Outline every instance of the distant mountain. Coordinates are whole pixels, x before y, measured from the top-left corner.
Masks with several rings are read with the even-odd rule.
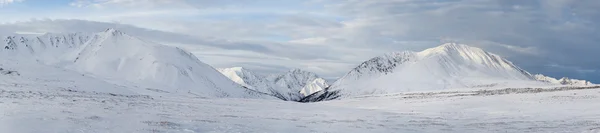
[[[235,82],[250,89],[265,93],[270,94],[284,100],[293,101],[298,101],[304,97],[319,91],[323,90],[328,85],[324,79],[316,75],[316,74],[298,69],[294,69],[284,73],[280,74],[267,75],[263,75],[259,74],[247,69],[239,67],[235,67],[231,68],[225,68],[217,69],[224,75],[228,77]]]
[[[318,76],[314,73],[305,71],[298,69],[294,69],[287,72],[280,74],[274,74],[267,77],[268,80],[273,82],[276,86],[278,94],[283,95],[288,100],[295,101],[299,100],[304,97],[313,93],[324,89],[328,85],[324,79]]]
[[[497,55],[487,52],[482,49],[461,44],[449,43],[437,47],[418,52],[409,51],[389,54],[373,58],[362,63],[334,83],[324,91],[303,99],[306,102],[331,99],[341,97],[341,98],[362,95],[381,94],[414,91],[421,91],[451,89],[472,88],[507,87],[522,85],[541,85],[548,84],[548,82],[538,82],[535,76],[513,64],[513,63]],[[579,81],[567,80],[571,83],[579,84]]]
[[[263,95],[252,90],[246,89],[233,82],[212,67],[202,62],[192,54],[182,49],[158,44],[140,39],[129,35],[114,29],[108,29],[105,31],[94,34],[75,33],[71,34],[48,34],[40,36],[14,36],[6,37],[2,52],[4,52],[12,58],[20,58],[24,60],[35,59],[40,62],[50,64],[67,68],[106,79],[126,81],[170,93],[198,95],[204,97],[237,97],[241,98],[260,97],[264,97]]]
[[[236,83],[249,89],[275,96],[281,99],[285,99],[285,97],[277,95],[276,95],[278,91],[275,89],[272,82],[267,80],[265,76],[255,73],[254,72],[241,67],[234,67],[232,68],[217,68],[218,71]]]
[[[564,77],[560,79],[558,79],[550,77],[540,74],[537,74],[533,76],[535,76],[536,80],[544,82],[553,83],[551,84],[569,85],[575,85],[582,86],[595,85],[589,81],[576,79],[571,79],[567,77]]]

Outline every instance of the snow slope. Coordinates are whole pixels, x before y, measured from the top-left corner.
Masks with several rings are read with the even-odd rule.
[[[254,72],[241,67],[234,67],[232,68],[217,68],[218,71],[236,83],[249,89],[268,94],[276,96],[277,90],[276,90],[271,82],[267,80],[265,76],[255,73]],[[285,98],[277,95],[278,98],[283,99]]]
[[[325,89],[323,88],[328,86],[324,79],[320,77],[314,73],[305,71],[298,69],[294,69],[281,74],[274,74],[267,77],[268,80],[273,82],[277,87],[282,89],[278,89],[279,94],[283,95],[287,100],[297,101],[308,95],[318,91]]]
[[[382,94],[415,91],[440,90],[467,88],[495,88],[518,87],[548,85],[548,83],[542,82],[538,82],[535,77],[526,71],[518,67],[511,62],[497,55],[485,51],[481,49],[461,44],[449,43],[419,52],[406,51],[408,52],[393,53],[371,59],[363,63],[332,84],[329,91],[338,91],[342,97],[376,94]]]
[[[168,94],[175,94],[196,95],[202,97],[242,97],[247,98],[262,97],[266,98],[270,97],[244,88],[233,82],[212,67],[198,60],[195,56],[188,52],[179,48],[162,45],[142,40],[113,29],[107,29],[106,31],[94,34],[75,33],[71,34],[49,34],[35,37],[15,36],[7,37],[6,44],[1,52],[11,58],[18,60],[29,60],[34,59],[41,63],[62,67],[77,71],[81,73],[93,75],[99,79],[121,83],[126,82]]]
[[[328,86],[325,80],[317,75],[311,72],[304,71],[299,69],[294,69],[284,73],[278,74],[266,75],[262,75],[241,67],[235,67],[231,68],[224,68],[218,69],[221,73],[237,83],[250,89],[270,94],[275,96],[281,99],[291,101],[297,101],[304,97],[314,93],[322,90]]]
[[[71,52],[78,48],[80,48],[93,37],[93,34],[81,33],[68,33],[64,34],[58,33],[48,33],[40,36],[24,35],[16,35],[4,37],[4,45],[0,45],[3,47],[2,54],[9,56],[14,59],[25,60],[32,60],[32,59],[48,64],[56,64],[63,61],[67,60]]]
[[[33,88],[39,91],[70,91],[68,90],[85,92],[108,93],[130,95],[136,95],[144,89],[133,86],[121,84],[116,84],[100,80],[92,76],[65,69],[60,67],[41,64],[32,60],[28,61],[9,59],[0,59],[0,88]]]

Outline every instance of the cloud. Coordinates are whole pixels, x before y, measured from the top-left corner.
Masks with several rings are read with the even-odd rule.
[[[235,7],[248,4],[265,2],[264,0],[75,0],[68,5],[79,7],[105,8],[133,8],[137,9],[146,8],[194,8],[200,9],[205,8],[228,8]],[[265,0],[270,2],[271,3],[277,3],[276,1]]]
[[[346,40],[337,42],[341,46],[362,47],[372,49],[380,49],[383,53],[386,49],[403,50],[420,50],[438,45],[441,40],[449,39],[479,47],[506,57],[534,73],[551,73],[555,76],[590,77],[600,82],[600,76],[594,76],[590,73],[582,75],[576,71],[583,70],[598,70],[600,63],[594,57],[599,57],[600,53],[594,51],[600,50],[598,24],[593,22],[600,21],[600,14],[596,11],[600,6],[596,0],[538,0],[532,1],[510,0],[450,0],[446,1],[428,0],[383,0],[381,1],[340,1],[328,5],[330,11],[345,15],[348,20],[344,21],[344,26],[314,38]],[[569,66],[583,66],[579,69],[569,68],[552,70],[543,65],[553,63]],[[557,70],[560,72],[548,72]]]
[[[74,1],[69,4],[69,5],[79,7],[90,7],[97,8],[118,7],[130,7],[141,8],[139,7],[148,8],[153,8],[158,7],[162,5],[168,5],[170,6],[175,5],[184,6],[185,1],[181,0],[74,0]]]
[[[21,2],[24,0],[0,0],[0,6],[2,6],[13,3],[17,2]]]
[[[529,71],[557,77],[566,76],[583,79],[590,79],[600,82],[599,70],[600,64],[594,57],[600,57],[599,31],[600,11],[600,3],[595,0],[406,0],[378,0],[374,1],[356,0],[292,0],[286,1],[264,0],[174,0],[170,1],[158,0],[77,0],[71,4],[72,12],[48,13],[30,17],[36,18],[67,19],[81,19],[90,21],[74,20],[61,20],[30,22],[30,29],[46,29],[60,31],[70,30],[70,26],[45,26],[37,23],[63,23],[59,25],[71,25],[79,30],[98,31],[106,27],[119,26],[129,33],[148,38],[161,38],[163,42],[188,48],[208,63],[218,67],[249,66],[266,70],[270,68],[277,70],[284,68],[305,68],[328,77],[338,77],[365,60],[389,52],[409,50],[418,51],[449,41],[469,44],[503,56]],[[550,67],[550,64],[578,67]],[[1,27],[8,29],[15,27]]]
[[[0,36],[11,35],[17,33],[37,33],[58,32],[62,33],[77,32],[84,32],[93,33],[102,31],[108,28],[116,28],[128,34],[144,39],[149,40],[163,44],[180,47],[189,50],[202,60],[216,67],[225,67],[242,66],[261,70],[265,70],[269,67],[274,69],[267,72],[279,71],[283,68],[302,68],[328,74],[338,74],[337,70],[328,72],[324,69],[332,66],[328,64],[338,64],[347,65],[352,63],[344,62],[340,62],[344,56],[340,56],[340,51],[328,46],[312,47],[306,47],[302,45],[296,45],[285,43],[236,40],[217,38],[207,38],[178,33],[147,29],[125,24],[112,23],[81,20],[47,20],[33,20],[31,21],[0,25]],[[327,59],[330,63],[322,62]]]

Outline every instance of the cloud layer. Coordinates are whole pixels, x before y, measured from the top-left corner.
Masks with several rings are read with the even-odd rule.
[[[78,31],[99,31],[107,27],[119,27],[144,37],[183,47],[192,51],[208,63],[218,67],[244,66],[267,72],[280,71],[292,68],[300,68],[319,73],[327,77],[339,77],[362,61],[388,52],[409,50],[418,51],[447,42],[458,42],[480,47],[508,58],[529,71],[557,77],[567,76],[600,82],[600,62],[594,57],[600,57],[600,34],[598,30],[600,19],[600,3],[595,0],[410,0],[379,0],[375,1],[355,0],[291,0],[287,1],[265,0],[174,0],[170,1],[158,0],[77,0],[67,2],[62,11],[51,11],[40,14],[30,14],[0,16],[23,22],[10,21],[1,29],[25,30],[43,30],[51,32]],[[32,18],[71,19],[78,20],[28,20]]]
[[[20,2],[24,0],[0,0],[0,6],[2,6],[6,4],[10,4],[16,2]]]

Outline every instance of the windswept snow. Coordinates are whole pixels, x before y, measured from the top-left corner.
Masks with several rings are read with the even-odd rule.
[[[220,99],[209,99],[166,97],[156,97],[140,95],[118,95],[110,93],[89,92],[30,85],[22,85],[2,84],[0,90],[0,132],[56,132],[67,133],[90,132],[204,132],[224,133],[243,132],[252,133],[257,132],[288,132],[292,133],[319,132],[361,133],[368,132],[378,133],[401,132],[544,132],[600,132],[600,105],[596,103],[600,98],[600,89],[593,87],[582,89],[561,89],[543,88],[550,91],[521,91],[517,88],[510,92],[527,92],[525,93],[495,93],[462,92],[444,93],[413,93],[373,96],[306,104],[276,100],[224,98]],[[7,78],[0,75],[0,79]]]
[[[291,101],[298,101],[304,97],[314,93],[322,90],[329,86],[324,79],[311,72],[304,71],[299,69],[294,69],[284,73],[279,74],[263,75],[241,67],[234,67],[232,68],[222,68],[218,69],[222,74],[226,76],[230,79],[237,83],[250,89],[265,93],[270,94],[284,100]]]

